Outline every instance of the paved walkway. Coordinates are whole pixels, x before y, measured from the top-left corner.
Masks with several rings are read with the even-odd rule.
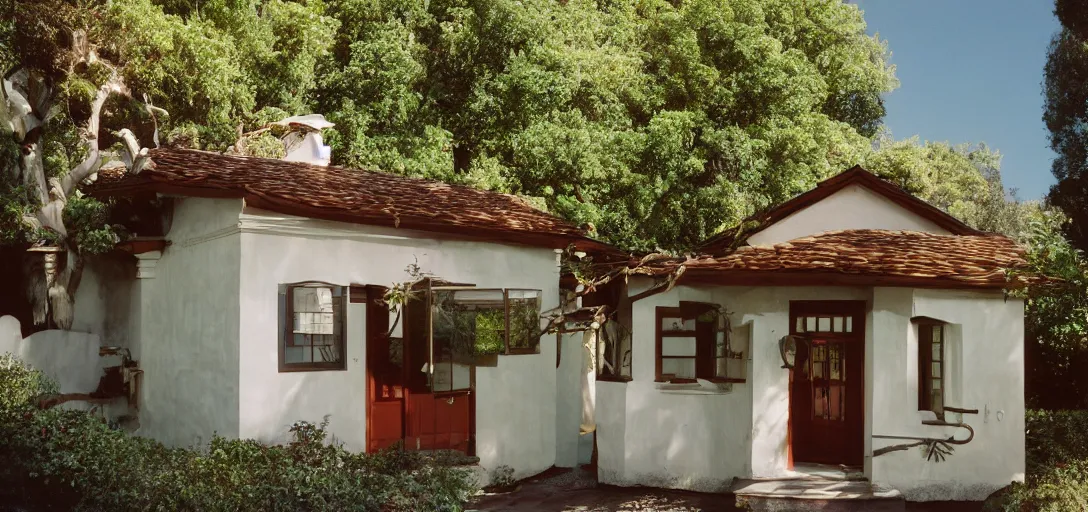
[[[521,483],[519,490],[504,494],[482,495],[468,506],[468,510],[495,512],[515,511],[534,512],[740,512],[735,506],[735,497],[730,494],[710,494],[647,488],[627,488],[598,485],[593,474],[581,468],[572,470],[554,469]],[[981,503],[906,503],[907,512],[971,512],[981,510]]]
[[[505,511],[548,512],[634,512],[638,511],[673,512],[736,512],[734,496],[727,494],[708,494],[648,488],[627,488],[597,485],[593,475],[582,469],[568,470],[553,470],[522,483],[519,490],[509,493],[482,496],[469,506],[469,510],[496,512]]]

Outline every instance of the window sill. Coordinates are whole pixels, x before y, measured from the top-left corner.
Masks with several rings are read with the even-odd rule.
[[[598,375],[597,375],[595,380],[601,382],[613,382],[624,383],[631,382],[633,379],[629,376]]]
[[[661,394],[698,395],[723,395],[732,392],[732,383],[726,382],[717,382],[713,383],[713,387],[708,387],[697,383],[680,383],[656,382],[655,387]]]

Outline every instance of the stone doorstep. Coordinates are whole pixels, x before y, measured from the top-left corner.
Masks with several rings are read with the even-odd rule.
[[[796,478],[794,479],[757,480],[737,480],[729,490],[739,498],[763,498],[801,500],[824,500],[828,501],[851,500],[903,500],[903,496],[898,490],[882,487],[863,480],[836,480],[809,478]]]

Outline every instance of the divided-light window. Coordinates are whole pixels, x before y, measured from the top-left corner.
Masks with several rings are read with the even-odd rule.
[[[526,289],[492,289],[457,287],[433,287],[432,292],[434,340],[437,348],[448,348],[451,354],[491,355],[496,354],[537,354],[540,349],[541,323],[541,291]]]
[[[307,282],[280,286],[279,299],[279,372],[301,371],[346,370],[346,349],[344,328],[345,320],[344,303],[348,288],[325,283]]]
[[[923,321],[918,323],[919,385],[918,410],[933,411],[939,418],[943,418],[944,408],[944,400],[947,386],[945,369],[946,361],[946,344],[944,324],[934,321]]]
[[[680,307],[657,307],[656,312],[656,381],[661,382],[683,383],[703,379],[716,382],[744,382],[743,371],[745,363],[743,351],[734,351],[729,343],[727,323],[716,307],[710,304],[681,302]]]

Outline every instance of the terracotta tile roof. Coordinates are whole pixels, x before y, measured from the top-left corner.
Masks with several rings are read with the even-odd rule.
[[[733,247],[739,247],[748,237],[809,206],[851,185],[862,186],[888,199],[902,207],[956,235],[980,235],[984,233],[968,226],[956,218],[916,197],[894,184],[878,177],[858,165],[821,182],[814,188],[772,208],[759,212],[745,219],[735,226],[719,233],[703,242],[698,248],[702,252],[719,253]]]
[[[744,246],[731,253],[717,257],[705,256],[654,262],[646,273],[653,275],[669,274],[684,265],[684,279],[729,284],[807,284],[872,285],[958,288],[1001,288],[1006,286],[1005,268],[1022,268],[1026,263],[1023,249],[1010,239],[1000,235],[938,235],[920,232],[873,230],[846,230],[822,233],[770,246]]]
[[[282,213],[322,219],[454,234],[463,237],[508,243],[561,248],[571,243],[584,249],[610,249],[604,244],[588,238],[582,230],[563,220],[534,208],[515,196],[384,173],[331,166],[327,167],[269,159],[225,155],[195,150],[158,149],[151,152],[153,166],[134,176],[115,171],[101,171],[90,193],[101,196],[125,195],[147,192],[203,197],[241,197],[250,206]]]

